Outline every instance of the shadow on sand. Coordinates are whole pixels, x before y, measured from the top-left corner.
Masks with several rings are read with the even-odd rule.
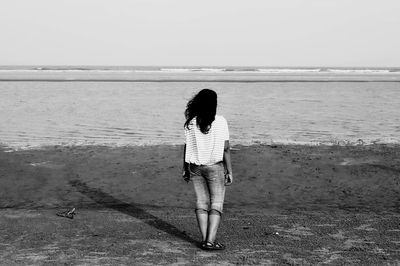
[[[70,185],[75,188],[81,193],[90,198],[94,201],[108,208],[113,209],[141,220],[145,223],[155,228],[163,231],[175,237],[177,237],[185,241],[195,244],[198,242],[185,233],[186,232],[181,231],[173,225],[149,213],[145,210],[132,203],[127,203],[115,198],[99,189],[89,187],[86,183],[76,179],[69,181]]]

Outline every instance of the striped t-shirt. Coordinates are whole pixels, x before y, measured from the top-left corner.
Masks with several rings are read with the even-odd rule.
[[[226,119],[222,116],[216,115],[214,120],[211,125],[211,127],[207,134],[203,134],[198,127],[196,123],[196,118],[192,119],[189,124],[189,129],[185,128],[186,149],[185,162],[194,164],[199,165],[211,165],[219,162],[223,160],[224,144],[225,140],[229,140],[229,134],[228,125]]]

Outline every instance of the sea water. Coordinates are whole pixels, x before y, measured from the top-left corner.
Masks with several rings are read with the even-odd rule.
[[[103,68],[78,69],[40,68],[16,69],[2,68],[0,72],[0,143],[11,148],[24,148],[54,145],[114,145],[183,144],[184,111],[188,100],[201,89],[210,88],[218,92],[218,112],[228,120],[232,144],[275,143],[324,144],[343,144],[400,143],[400,72],[384,69],[328,69],[308,68],[304,69],[264,68],[251,69],[237,68],[233,69],[225,68]]]

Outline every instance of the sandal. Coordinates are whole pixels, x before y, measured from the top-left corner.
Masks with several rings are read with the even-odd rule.
[[[203,242],[201,246],[202,249],[205,250],[224,250],[225,248],[226,247],[222,244],[215,241],[214,243],[208,242]]]
[[[64,211],[65,212],[60,212],[56,213],[57,216],[64,217],[71,219],[75,218],[74,217],[75,214],[76,216],[75,209],[76,208],[72,208],[72,209]]]

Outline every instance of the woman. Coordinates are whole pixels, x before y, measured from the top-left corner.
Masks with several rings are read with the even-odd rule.
[[[221,250],[226,247],[216,241],[216,234],[220,223],[225,193],[225,186],[231,184],[233,180],[229,142],[229,132],[227,122],[223,116],[216,115],[217,105],[217,95],[215,91],[208,89],[203,89],[188,102],[185,112],[186,121],[184,125],[186,142],[185,141],[183,176],[186,181],[192,180],[197,200],[195,210],[198,224],[202,237],[201,248],[207,250]]]

